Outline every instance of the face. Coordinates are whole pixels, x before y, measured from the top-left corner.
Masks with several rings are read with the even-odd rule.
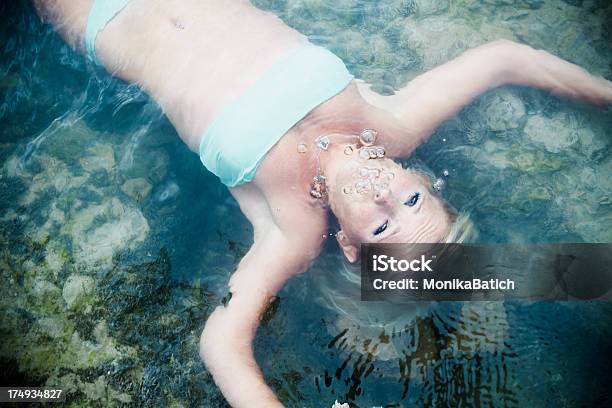
[[[356,261],[361,243],[380,242],[414,243],[421,242],[425,243],[439,242],[448,233],[450,226],[450,218],[442,202],[432,191],[427,177],[413,170],[405,169],[388,158],[349,163],[339,174],[336,181],[334,210],[342,228],[337,239],[350,262]]]

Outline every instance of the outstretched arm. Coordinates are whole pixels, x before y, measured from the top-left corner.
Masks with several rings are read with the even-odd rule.
[[[209,317],[200,339],[200,354],[218,386],[229,403],[234,407],[270,408],[283,407],[265,382],[253,354],[252,345],[260,319],[270,302],[286,281],[290,277],[305,270],[315,253],[307,250],[308,244],[289,237],[273,226],[254,244],[249,252],[240,263],[229,284],[232,296],[227,306],[219,306]]]
[[[458,112],[480,94],[499,86],[511,84],[539,88],[558,96],[572,98],[601,106],[612,105],[612,83],[602,78],[594,76],[578,66],[563,60],[546,52],[506,40],[499,40],[470,50],[453,60],[429,71],[417,77],[394,95],[385,97],[373,93],[363,83],[359,85],[363,96],[372,104],[391,112],[410,132],[410,140],[391,140],[389,153],[395,156],[406,156],[421,143],[444,121]]]

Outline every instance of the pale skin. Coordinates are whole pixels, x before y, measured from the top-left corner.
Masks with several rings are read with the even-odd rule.
[[[291,129],[267,154],[253,181],[229,190],[254,228],[254,243],[230,279],[229,286],[232,297],[226,306],[220,306],[209,316],[200,339],[200,355],[229,403],[236,407],[278,407],[283,406],[266,384],[252,352],[252,343],[263,311],[289,278],[306,270],[317,255],[328,232],[328,218],[330,208],[342,226],[336,239],[349,261],[356,261],[361,242],[437,242],[448,233],[450,220],[440,199],[432,193],[425,178],[416,172],[402,169],[390,159],[409,156],[438,126],[483,92],[507,84],[536,87],[558,96],[571,98],[602,106],[612,104],[612,83],[546,52],[505,40],[500,40],[469,50],[457,58],[417,77],[391,96],[380,96],[362,81],[354,80],[343,91],[317,107]],[[306,39],[274,16],[257,9],[247,1],[175,0],[133,0],[98,36],[96,46],[97,56],[108,71],[123,80],[139,84],[162,108],[187,146],[197,153],[201,136],[220,110],[256,81],[278,56]],[[313,147],[315,138],[322,134],[330,134],[332,139],[344,140],[343,135],[356,135],[364,128],[377,129],[377,144],[386,147],[387,159],[376,159],[376,165],[392,171],[396,175],[386,189],[357,196],[342,194],[342,188],[353,181],[353,172],[364,164],[357,153],[349,156],[344,153],[346,142],[336,142],[321,158],[321,166],[328,180],[329,206],[310,196],[309,192],[316,165],[312,148],[305,154],[297,153],[298,143]],[[35,0],[39,16],[54,26],[68,43],[76,49],[83,51],[83,37],[92,0]]]

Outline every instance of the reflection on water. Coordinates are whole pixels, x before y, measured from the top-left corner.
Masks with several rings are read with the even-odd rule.
[[[0,302],[0,357],[6,368],[3,380],[20,378],[26,385],[60,386],[69,391],[69,401],[83,404],[153,406],[225,406],[222,398],[197,358],[197,342],[204,318],[225,296],[228,277],[251,243],[253,232],[229,194],[182,144],[159,108],[135,86],[127,85],[86,64],[50,28],[39,23],[29,2],[3,2],[0,65],[0,206],[1,278],[6,284]],[[594,303],[442,303],[399,305],[359,302],[357,274],[343,262],[332,240],[309,273],[293,279],[267,316],[256,341],[256,352],[269,382],[287,407],[329,406],[337,399],[358,406],[602,406],[609,405],[611,305]],[[485,242],[612,242],[610,134],[612,117],[606,112],[558,100],[533,90],[506,88],[485,94],[447,123],[405,164],[423,166],[446,182],[442,194],[454,207],[471,214]],[[257,0],[253,3],[278,15],[289,24],[340,55],[355,75],[373,83],[380,92],[391,93],[419,73],[455,56],[471,46],[502,37],[519,40],[550,51],[610,78],[612,5],[602,1],[459,1]]]

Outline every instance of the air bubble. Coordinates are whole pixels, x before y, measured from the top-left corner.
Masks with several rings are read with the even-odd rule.
[[[365,129],[360,133],[359,138],[361,143],[365,146],[371,146],[375,141],[377,132],[371,129]]]
[[[441,191],[445,184],[444,180],[441,178],[437,178],[433,184],[433,188],[438,191]]]

